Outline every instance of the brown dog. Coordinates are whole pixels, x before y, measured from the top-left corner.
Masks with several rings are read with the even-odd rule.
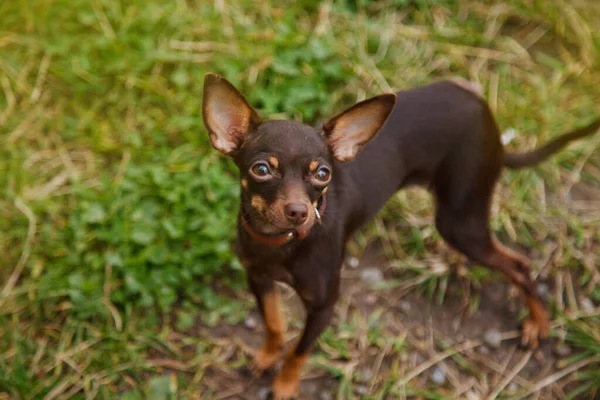
[[[488,106],[468,84],[445,81],[408,91],[378,96],[359,103],[316,128],[292,121],[263,121],[237,90],[224,78],[209,74],[204,80],[203,117],[213,147],[234,159],[241,176],[241,204],[239,216],[237,253],[246,270],[249,284],[265,322],[266,336],[264,344],[254,357],[250,368],[257,374],[273,366],[279,360],[284,342],[284,321],[281,313],[276,281],[285,282],[297,291],[307,310],[306,324],[300,340],[288,354],[272,388],[275,400],[290,399],[297,393],[301,369],[314,342],[330,321],[339,292],[340,274],[346,241],[355,231],[372,218],[393,194],[404,186],[415,184],[426,186],[436,199],[436,228],[447,242],[475,262],[501,272],[523,292],[531,313],[523,326],[522,344],[538,347],[538,339],[548,336],[549,325],[548,314],[529,275],[528,259],[498,242],[488,228],[491,196],[503,166],[517,168],[535,165],[571,141],[593,133],[600,127],[600,120],[586,127],[563,136],[529,153],[506,153],[501,143],[499,130]]]

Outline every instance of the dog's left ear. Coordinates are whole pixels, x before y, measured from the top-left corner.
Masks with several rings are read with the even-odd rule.
[[[384,124],[393,109],[396,102],[396,95],[392,94],[383,94],[360,102],[326,122],[323,126],[323,130],[333,154],[338,161],[348,161],[354,158],[365,144],[375,137],[377,133]]]
[[[208,131],[211,143],[214,148],[227,155],[231,154],[241,146],[248,136],[252,128],[260,124],[261,120],[257,113],[248,103],[242,94],[226,79],[216,74],[205,74],[202,110],[204,123]]]

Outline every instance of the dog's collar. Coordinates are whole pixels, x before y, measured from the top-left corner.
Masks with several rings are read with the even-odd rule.
[[[264,234],[257,231],[252,227],[243,212],[241,215],[241,222],[244,229],[252,239],[264,245],[273,246],[280,246],[289,242],[295,238],[302,240],[310,233],[310,229],[302,233],[299,233],[295,231],[290,231],[279,234],[271,235]],[[320,223],[321,219],[326,207],[326,196],[324,193],[319,199],[315,210],[317,219],[317,223]]]

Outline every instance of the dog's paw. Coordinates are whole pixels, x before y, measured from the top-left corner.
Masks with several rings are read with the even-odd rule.
[[[265,347],[263,347],[257,351],[249,365],[250,371],[254,377],[259,378],[263,373],[266,370],[273,368],[276,363],[279,359],[282,353],[278,352],[270,352],[265,349]]]
[[[281,379],[281,376],[278,376],[275,380],[272,387],[272,400],[291,400],[296,398],[298,393],[298,381],[288,380]]]
[[[549,333],[549,321],[544,318],[540,318],[536,319],[530,317],[524,321],[522,328],[521,345],[524,348],[529,348],[535,350],[539,347],[540,341],[547,338]]]

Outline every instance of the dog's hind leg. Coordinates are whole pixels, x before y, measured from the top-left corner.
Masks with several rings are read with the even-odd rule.
[[[468,256],[471,260],[503,273],[512,283],[519,287],[525,298],[530,311],[530,315],[523,325],[522,344],[534,348],[538,347],[538,339],[547,337],[549,329],[548,313],[543,303],[536,293],[534,281],[530,278],[529,260],[524,256],[502,245],[489,230],[489,205],[494,183],[490,182],[486,191],[482,189],[482,185],[462,192],[456,191],[437,191],[437,198],[436,226],[441,235],[452,247]]]

